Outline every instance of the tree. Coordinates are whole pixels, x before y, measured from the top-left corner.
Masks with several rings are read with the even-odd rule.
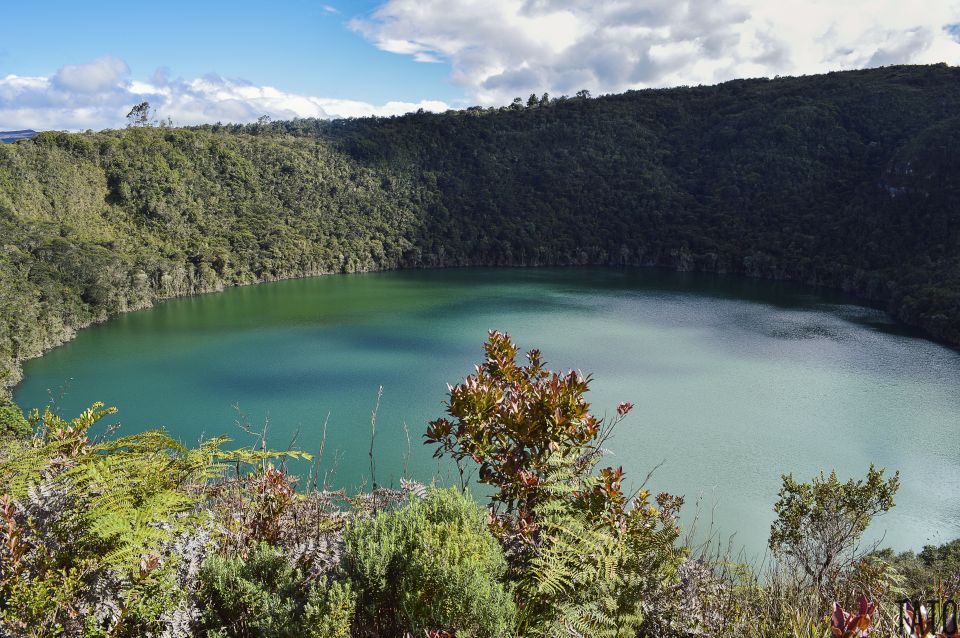
[[[884,469],[877,470],[871,465],[865,480],[850,480],[845,483],[839,481],[834,470],[827,477],[822,473],[810,483],[799,483],[790,475],[784,475],[778,501],[774,507],[777,518],[771,528],[769,547],[774,553],[787,559],[802,571],[824,597],[831,595],[830,586],[844,570],[876,548],[872,547],[864,551],[859,546],[860,538],[875,516],[883,514],[893,507],[895,494],[899,486],[899,473],[884,481]]]
[[[589,90],[585,89],[580,89],[582,90],[577,91],[576,96],[577,98],[584,99],[588,99],[591,97],[591,93]]]
[[[526,105],[529,109],[529,107],[535,107],[539,105],[539,100],[535,94],[531,93],[527,101]]]
[[[425,436],[427,442],[440,445],[434,455],[439,458],[446,452],[459,464],[468,457],[479,463],[479,481],[498,488],[493,498],[495,512],[506,526],[526,529],[536,507],[549,496],[544,482],[553,469],[551,461],[562,455],[574,463],[573,474],[579,477],[589,474],[599,457],[601,444],[609,434],[612,424],[606,424],[589,413],[590,405],[584,397],[592,380],[573,371],[564,375],[544,369],[538,350],[527,352],[528,366],[517,363],[518,348],[506,334],[492,330],[484,347],[487,361],[477,367],[477,376],[468,376],[464,383],[451,388],[448,412],[455,422],[442,418],[431,422]],[[617,410],[621,419],[632,406],[623,403]]]
[[[523,102],[522,98],[518,96],[514,98],[513,102],[511,103],[510,108],[514,110],[519,110],[523,108]]]
[[[517,363],[519,349],[506,334],[492,330],[484,347],[487,359],[461,384],[450,388],[448,413],[455,421],[443,418],[431,422],[425,435],[426,442],[439,445],[433,456],[440,458],[446,453],[455,460],[463,476],[462,462],[469,458],[479,464],[479,481],[497,489],[492,498],[493,527],[503,535],[519,535],[521,543],[532,542],[536,533],[538,509],[556,495],[555,476],[564,475],[569,484],[578,485],[573,501],[590,512],[595,521],[614,528],[622,526],[631,504],[621,490],[623,468],[603,468],[596,477],[594,471],[603,454],[604,443],[633,406],[629,402],[617,405],[616,418],[606,423],[590,413],[590,404],[584,399],[592,379],[575,371],[562,374],[545,369],[538,349],[527,352],[528,366]]]
[[[148,101],[144,101],[132,107],[126,117],[128,121],[128,127],[145,127],[150,126],[152,111],[151,107]]]
[[[546,91],[541,97],[539,102],[540,106],[546,106],[550,103],[550,99],[549,95]]]
[[[527,352],[527,366],[517,363],[519,348],[503,333],[492,331],[485,346],[486,360],[463,383],[451,388],[447,412],[455,421],[442,418],[429,423],[426,442],[440,445],[434,456],[450,455],[459,464],[468,458],[479,464],[479,481],[493,487],[489,527],[504,545],[518,603],[518,635],[588,635],[596,638],[638,636],[643,617],[642,605],[662,594],[661,586],[671,586],[683,551],[674,544],[680,532],[674,521],[684,499],[662,492],[653,504],[643,488],[630,497],[623,490],[623,468],[597,468],[608,435],[633,407],[628,403],[618,404],[615,418],[606,423],[592,415],[585,397],[591,378],[574,371],[562,374],[546,369],[537,350]]]

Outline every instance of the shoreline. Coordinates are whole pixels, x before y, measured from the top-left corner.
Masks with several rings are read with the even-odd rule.
[[[718,270],[709,270],[672,267],[656,263],[636,264],[587,263],[578,264],[478,264],[423,266],[400,266],[393,268],[374,268],[345,271],[296,274],[223,284],[182,294],[158,297],[146,303],[133,305],[122,310],[91,321],[73,326],[65,326],[64,338],[55,338],[37,355],[14,361],[14,365],[8,372],[8,379],[15,382],[0,384],[0,397],[12,398],[16,390],[23,381],[23,366],[25,362],[39,358],[73,340],[81,330],[105,323],[127,313],[150,309],[168,301],[223,292],[228,289],[272,283],[339,275],[391,272],[483,268],[499,269],[520,268],[525,269],[548,268],[629,268],[711,276],[743,281],[760,281],[770,283],[785,283],[810,292],[836,294],[848,297],[851,304],[882,311],[895,325],[915,331],[919,337],[960,353],[960,345],[938,337],[921,326],[910,323],[895,315],[884,301],[863,296],[845,288],[803,282],[787,277],[770,277]]]

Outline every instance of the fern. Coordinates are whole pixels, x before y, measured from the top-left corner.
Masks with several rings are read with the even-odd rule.
[[[518,629],[521,636],[618,638],[635,636],[642,624],[644,599],[657,595],[660,588],[672,579],[682,554],[675,546],[676,528],[655,517],[642,500],[630,511],[623,527],[612,526],[601,520],[577,498],[596,481],[595,477],[579,478],[569,462],[559,456],[551,461],[552,468],[544,487],[549,497],[537,509],[536,518],[539,522],[536,544],[517,574],[517,600],[522,602],[518,615]]]
[[[223,449],[230,441],[224,437],[210,439],[191,451],[161,429],[101,440],[91,436],[91,428],[115,410],[98,403],[68,422],[47,409],[31,413],[32,438],[6,438],[0,449],[0,495],[9,494],[16,505],[16,529],[25,530],[28,554],[18,575],[7,588],[0,581],[0,624],[33,618],[49,609],[84,609],[83,613],[73,613],[63,631],[71,635],[82,631],[75,626],[81,622],[94,635],[140,635],[157,632],[169,610],[181,609],[187,595],[176,579],[180,567],[175,550],[179,539],[189,538],[210,526],[209,488],[231,469],[250,466],[259,467],[276,458],[309,458],[303,453]],[[48,585],[61,581],[63,573],[76,574],[78,586],[61,592],[63,600],[51,598]]]
[[[659,507],[651,507],[646,491],[633,499],[622,490],[623,468],[597,468],[605,440],[632,409],[632,403],[619,403],[614,420],[607,422],[592,415],[585,397],[592,378],[573,371],[562,374],[545,369],[538,349],[527,352],[528,365],[518,364],[519,347],[504,333],[491,331],[485,347],[485,361],[461,384],[451,387],[447,413],[454,418],[432,420],[425,435],[427,442],[439,445],[434,456],[451,455],[463,475],[462,462],[471,459],[479,464],[479,482],[492,485],[490,529],[503,543],[516,587],[521,636],[633,636],[642,623],[645,598],[652,597],[673,580],[681,552],[674,546],[678,533],[673,518],[683,499],[664,494],[656,498]]]

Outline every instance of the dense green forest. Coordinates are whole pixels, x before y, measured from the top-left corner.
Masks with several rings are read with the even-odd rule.
[[[145,307],[161,299],[278,278],[380,269],[482,265],[644,265],[782,279],[846,290],[886,307],[895,317],[950,344],[960,341],[960,67],[902,66],[793,78],[738,80],[715,86],[636,91],[594,98],[534,96],[499,109],[472,108],[440,114],[418,113],[401,117],[327,121],[314,120],[185,128],[147,127],[74,134],[48,132],[0,148],[0,374],[6,387],[17,382],[20,362],[70,338],[77,329],[129,309]]]

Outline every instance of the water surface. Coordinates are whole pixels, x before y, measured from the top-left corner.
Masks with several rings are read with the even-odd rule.
[[[125,433],[162,425],[187,443],[226,432],[245,445],[250,439],[234,424],[240,417],[259,430],[266,422],[271,444],[283,448],[296,436],[298,447],[316,451],[326,422],[326,444],[322,468],[335,486],[356,487],[369,480],[370,416],[382,385],[374,450],[378,483],[395,483],[405,470],[421,479],[453,480],[421,442],[427,420],[443,415],[446,384],[460,381],[482,357],[481,345],[491,327],[509,332],[522,348],[540,347],[552,368],[590,371],[595,377],[591,398],[596,413],[612,413],[618,401],[631,401],[637,406],[613,438],[611,464],[622,465],[636,483],[660,462],[651,489],[686,495],[688,521],[700,500],[701,519],[755,555],[763,551],[782,472],[806,478],[834,467],[842,478],[864,475],[871,462],[903,474],[896,508],[870,531],[898,550],[960,537],[960,354],[896,326],[879,311],[854,305],[847,299],[776,283],[633,269],[469,269],[346,275],[237,288],[218,294],[171,301],[81,332],[74,341],[25,366],[25,379],[14,394],[21,405],[42,405],[52,398],[63,416],[73,416],[94,400],[117,406]]]

